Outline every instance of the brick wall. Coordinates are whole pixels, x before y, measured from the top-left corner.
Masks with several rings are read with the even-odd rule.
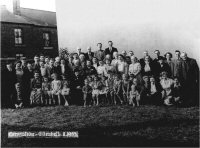
[[[36,54],[38,54],[42,53],[47,54],[51,56],[57,56],[58,54],[58,45],[57,32],[57,28],[54,28],[30,25],[22,24],[7,23],[1,22],[1,56],[4,57],[15,57],[16,54],[23,54],[26,56],[31,58],[32,57]],[[14,33],[14,29],[16,28],[20,28],[22,29],[23,37],[23,44],[21,45],[15,45]],[[52,49],[44,49],[43,32],[49,32],[51,37],[51,43],[50,47],[52,47]]]

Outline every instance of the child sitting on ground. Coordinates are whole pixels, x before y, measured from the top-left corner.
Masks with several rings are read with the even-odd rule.
[[[174,81],[174,85],[173,89],[174,99],[175,104],[181,104],[182,102],[182,96],[181,98],[182,89],[181,85],[177,76],[176,78],[175,76]]]
[[[137,89],[136,90],[136,85],[134,84],[132,84],[130,94],[129,98],[130,96],[129,103],[131,106],[132,104],[134,108],[136,106],[134,105],[139,106],[140,96],[140,95]]]

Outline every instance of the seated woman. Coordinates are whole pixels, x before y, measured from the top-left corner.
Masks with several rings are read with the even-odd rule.
[[[31,79],[31,90],[30,101],[30,105],[41,105],[43,103],[42,96],[42,81],[40,77],[40,73],[39,71],[35,71],[34,73],[34,77],[35,78]]]
[[[174,82],[173,79],[168,78],[168,74],[167,72],[163,72],[161,73],[162,77],[160,83],[162,87],[163,91],[161,92],[162,94],[162,98],[164,102],[165,105],[170,106],[168,105],[173,105],[174,100],[173,91]]]

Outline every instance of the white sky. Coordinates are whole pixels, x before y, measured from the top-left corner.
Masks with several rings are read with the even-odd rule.
[[[54,11],[54,12],[56,11],[55,6],[55,0],[20,0],[20,6],[26,8],[40,9],[41,10]],[[12,8],[12,4],[13,0],[0,0],[1,1],[0,3],[1,5],[5,5],[10,9]]]

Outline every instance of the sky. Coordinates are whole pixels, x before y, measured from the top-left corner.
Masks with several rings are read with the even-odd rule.
[[[200,0],[56,0],[58,33],[59,47],[64,48],[66,47],[70,50],[76,50],[77,46],[82,48],[85,52],[88,46],[92,46],[93,51],[97,50],[96,44],[101,41],[104,50],[108,45],[107,43],[110,39],[114,42],[114,46],[118,48],[119,52],[126,49],[126,51],[133,50],[136,56],[141,57],[144,50],[148,50],[152,54],[154,50],[159,49],[162,55],[169,51],[173,53],[176,50],[186,51],[190,57],[197,59],[199,63],[200,61],[200,7]]]
[[[54,11],[54,12],[56,11],[55,4],[55,0],[20,0],[20,3],[21,7],[30,8],[44,10],[50,11]],[[11,9],[12,7],[12,1],[14,0],[1,0],[0,4],[3,5],[7,5],[7,7]]]

